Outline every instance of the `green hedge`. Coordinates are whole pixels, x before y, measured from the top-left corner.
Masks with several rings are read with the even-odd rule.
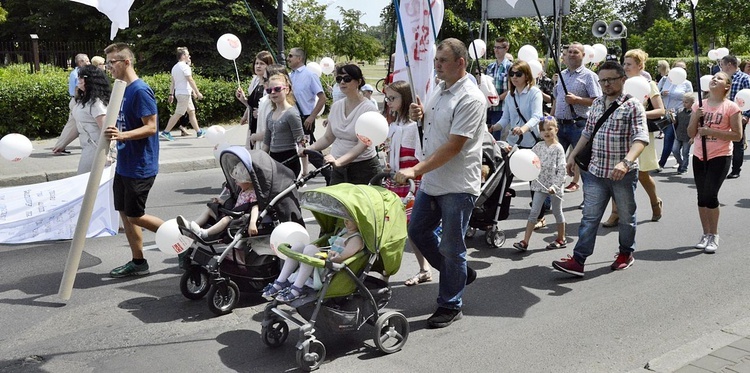
[[[43,68],[41,73],[29,74],[27,65],[18,65],[0,69],[0,131],[0,136],[13,132],[20,133],[32,139],[57,137],[67,121],[69,111],[68,104],[67,81],[69,72],[49,67]],[[198,120],[202,128],[212,124],[230,121],[238,121],[244,110],[244,106],[233,97],[237,87],[235,82],[216,80],[195,76],[196,83],[204,96],[203,100],[195,101]],[[149,84],[155,92],[159,115],[160,129],[164,128],[175,107],[167,103],[170,77],[167,73],[141,77]],[[247,82],[243,82],[243,86],[247,87]]]

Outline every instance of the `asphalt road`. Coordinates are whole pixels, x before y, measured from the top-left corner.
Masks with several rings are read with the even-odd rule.
[[[434,311],[438,280],[413,287],[403,287],[403,281],[418,270],[412,253],[405,254],[401,271],[391,278],[394,296],[387,308],[403,312],[410,322],[411,333],[403,351],[383,356],[372,344],[373,329],[366,324],[359,333],[347,334],[324,333],[322,339],[329,353],[321,371],[452,372],[624,372],[643,367],[647,361],[750,315],[746,245],[750,174],[726,182],[722,190],[721,245],[717,253],[711,256],[692,248],[701,233],[691,175],[677,176],[674,169],[655,175],[664,205],[664,218],[656,223],[649,221],[651,214],[645,192],[638,190],[639,209],[636,262],[630,269],[613,273],[609,268],[617,249],[617,231],[601,229],[594,255],[587,262],[585,279],[575,279],[551,269],[550,262],[570,254],[576,240],[582,192],[565,195],[564,207],[569,226],[569,248],[555,251],[542,249],[555,236],[552,226],[533,234],[530,251],[518,254],[510,245],[520,239],[528,210],[528,186],[518,185],[519,196],[512,201],[511,218],[501,223],[509,238],[503,249],[488,248],[481,236],[468,240],[470,265],[478,270],[479,278],[465,292],[464,318],[446,329],[426,329],[426,318]],[[177,260],[157,250],[146,251],[153,274],[141,278],[109,279],[108,271],[130,259],[125,236],[87,240],[72,298],[64,303],[56,296],[70,243],[66,241],[0,247],[0,372],[102,372],[109,371],[178,372],[269,372],[298,371],[295,359],[296,328],[292,329],[285,346],[270,350],[260,340],[260,326],[265,300],[244,293],[240,305],[232,314],[214,318],[204,301],[189,301],[180,294]],[[166,219],[181,214],[189,217],[199,214],[206,200],[219,192],[221,175],[218,169],[159,175],[146,211]],[[146,245],[153,244],[153,234],[145,233]]]

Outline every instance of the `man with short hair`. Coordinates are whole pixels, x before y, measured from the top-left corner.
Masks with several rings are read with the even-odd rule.
[[[422,176],[420,187],[416,197],[408,230],[408,236],[434,269],[440,271],[438,310],[428,318],[428,325],[435,328],[445,327],[462,317],[462,297],[465,287],[476,279],[476,272],[467,266],[465,236],[473,207],[480,190],[482,149],[482,139],[486,129],[485,97],[478,87],[470,81],[466,69],[468,57],[466,46],[458,39],[448,38],[438,45],[435,60],[435,69],[437,76],[442,82],[437,85],[426,105],[422,105],[420,98],[409,107],[411,120],[423,120],[424,135],[423,160],[413,167],[401,169],[394,178],[399,183]],[[442,239],[439,243],[434,230],[442,224]]]
[[[174,114],[170,118],[165,129],[159,136],[169,141],[175,141],[170,132],[180,119],[187,112],[191,126],[196,132],[197,137],[201,138],[205,136],[205,131],[199,128],[195,111],[195,107],[192,98],[194,95],[197,100],[204,98],[198,89],[192,75],[191,66],[191,58],[187,47],[177,47],[177,53],[178,61],[173,67],[171,71],[171,80],[168,101],[171,105],[176,98],[177,104]]]
[[[315,120],[317,116],[324,108],[326,101],[326,96],[321,85],[319,77],[305,66],[306,55],[305,51],[300,48],[292,48],[289,53],[287,59],[289,66],[292,70],[290,76],[292,87],[303,125],[304,134],[310,136],[310,143],[315,143]],[[317,103],[315,101],[315,96],[319,97]]]
[[[575,158],[591,141],[591,159],[587,170],[581,170],[584,193],[584,207],[579,229],[579,239],[574,248],[573,256],[551,263],[554,269],[580,277],[584,277],[584,263],[594,250],[598,227],[611,197],[619,208],[619,253],[610,267],[613,270],[624,270],[634,263],[633,255],[637,222],[635,214],[636,210],[635,193],[638,180],[638,157],[649,142],[649,138],[646,121],[645,109],[639,100],[623,93],[623,88],[626,78],[625,71],[618,62],[608,61],[599,66],[598,81],[604,94],[593,101],[591,110],[579,141],[568,156],[566,168],[569,175],[573,173],[575,166]]]
[[[116,125],[105,128],[105,135],[112,141],[117,141],[117,156],[116,169],[113,185],[114,206],[120,215],[131,250],[132,260],[125,264],[112,270],[109,275],[114,278],[145,275],[149,273],[149,266],[143,255],[143,240],[141,226],[155,233],[164,221],[160,218],[145,214],[145,208],[148,195],[158,172],[159,148],[157,108],[154,92],[143,80],[139,79],[134,70],[134,54],[126,43],[115,43],[106,48],[106,66],[115,79],[123,80],[127,84]]]
[[[494,53],[496,61],[488,65],[485,71],[486,75],[492,77],[496,89],[499,96],[499,104],[496,106],[492,106],[487,109],[487,117],[486,121],[489,126],[496,124],[502,116],[503,101],[507,94],[508,81],[507,74],[513,62],[506,56],[509,49],[509,41],[504,37],[499,37],[495,40],[494,47]],[[502,130],[493,132],[493,136],[496,140],[500,140],[502,135]]]
[[[69,102],[69,110],[70,108],[68,119],[57,141],[52,149],[53,153],[56,154],[69,153],[65,149],[69,144],[79,136],[75,119],[72,113],[76,103],[75,98],[77,90],[78,76],[79,69],[90,64],[89,57],[85,54],[77,54],[74,59],[75,63],[75,67],[70,73],[68,81],[68,92],[71,98]]]
[[[558,139],[564,150],[572,149],[578,143],[589,114],[589,109],[595,98],[601,96],[602,92],[597,80],[597,75],[582,64],[585,56],[583,45],[577,42],[570,44],[565,55],[566,69],[562,71],[554,91],[554,100],[551,111],[557,120],[559,128]],[[565,191],[573,192],[579,189],[580,172],[574,167],[573,179],[570,184],[566,186]],[[563,81],[567,90],[567,95],[563,87]]]
[[[728,97],[730,101],[734,101],[736,94],[743,89],[750,89],[750,76],[738,69],[738,58],[732,55],[727,55],[722,58],[720,62],[721,71],[727,74],[731,80],[731,87]],[[730,173],[725,177],[728,179],[735,179],[739,177],[744,159],[744,150],[747,137],[745,133],[746,126],[750,117],[750,110],[742,112],[741,120],[743,136],[741,140],[733,143],[732,166]]]

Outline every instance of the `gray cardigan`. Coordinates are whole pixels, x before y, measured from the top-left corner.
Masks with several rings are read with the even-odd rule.
[[[267,115],[267,126],[265,134],[264,143],[270,150],[270,152],[277,153],[296,149],[297,143],[302,142],[304,134],[300,115],[296,107],[290,107],[282,113],[278,120],[273,120],[273,110]]]

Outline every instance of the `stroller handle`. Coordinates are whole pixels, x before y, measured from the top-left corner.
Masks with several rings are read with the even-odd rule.
[[[394,181],[395,171],[391,171],[389,172],[382,172],[377,174],[370,180],[369,185],[381,185],[385,179],[390,179]],[[416,195],[416,187],[414,181],[411,179],[407,179],[409,186],[409,191],[412,195]]]

